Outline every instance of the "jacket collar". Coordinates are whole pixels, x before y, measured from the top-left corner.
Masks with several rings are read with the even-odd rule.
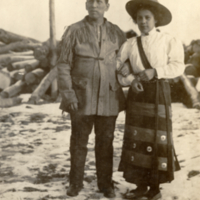
[[[95,26],[94,23],[93,24],[89,16],[87,15],[84,19],[85,22],[91,24],[89,25]],[[103,26],[107,24],[107,19],[105,17],[103,23],[99,26]]]

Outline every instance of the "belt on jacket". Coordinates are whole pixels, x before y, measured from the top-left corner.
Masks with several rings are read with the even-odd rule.
[[[104,58],[100,57],[94,57],[90,56],[76,55],[77,57],[86,58],[98,60],[104,60]]]

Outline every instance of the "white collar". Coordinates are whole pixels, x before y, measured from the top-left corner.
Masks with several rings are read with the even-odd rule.
[[[148,35],[143,34],[145,33],[141,33],[141,36],[148,36],[152,35],[157,32],[155,27],[148,33]]]
[[[144,40],[144,38],[148,39],[150,35],[151,36],[157,33],[158,33],[158,32],[155,27],[147,34],[149,35],[145,35],[141,33],[140,37],[141,36]],[[127,40],[130,40],[133,45],[137,40],[137,37],[133,37]]]

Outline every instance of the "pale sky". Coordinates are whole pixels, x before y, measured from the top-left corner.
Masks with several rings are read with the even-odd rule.
[[[19,34],[37,39],[41,41],[46,41],[49,37],[49,0],[0,0],[0,28]],[[161,28],[160,27],[161,31],[165,31],[177,37],[186,44],[188,44],[194,39],[200,39],[200,0],[160,0],[159,2],[166,6],[172,13],[173,19],[170,25]],[[85,0],[55,0],[56,24],[56,33],[57,39],[60,39],[64,31],[64,27],[76,22],[84,18],[87,13],[85,9]],[[128,0],[110,0],[110,8],[108,12],[106,12],[105,17],[110,21],[118,25],[122,30],[126,31],[130,29],[133,29],[137,31],[137,28],[132,21],[130,17],[127,13],[125,9],[125,5]]]

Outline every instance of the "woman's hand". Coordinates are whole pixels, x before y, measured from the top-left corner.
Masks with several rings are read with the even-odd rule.
[[[141,83],[141,82],[138,81],[137,78],[133,80],[131,84],[131,88],[133,92],[137,94],[138,93],[144,91],[143,87]]]
[[[154,78],[157,74],[155,69],[147,69],[139,73],[139,76],[142,81],[148,81]]]

